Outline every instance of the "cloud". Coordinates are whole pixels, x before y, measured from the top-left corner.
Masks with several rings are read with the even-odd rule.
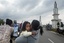
[[[49,18],[48,20],[42,20],[43,22],[46,21],[47,24],[51,19],[50,18],[53,18],[49,15],[52,15],[53,12],[50,11],[53,11],[54,3],[56,1],[58,5],[59,10],[60,10],[64,9],[64,0],[0,0],[0,18],[7,19],[5,18],[9,18],[13,20],[18,20],[16,21],[21,22],[22,20],[26,21],[24,20],[32,21],[34,19],[38,19],[39,20],[38,16],[39,17],[41,14],[42,16],[42,18],[45,19]],[[50,12],[52,13],[47,13]],[[44,16],[45,16],[45,17],[44,18]],[[48,21],[48,22],[47,23],[47,21]]]
[[[17,0],[16,3],[17,1],[16,6],[17,6],[21,8],[26,8],[28,5],[28,9],[27,7],[28,11],[29,9],[33,9],[34,7],[38,5],[38,3],[42,0]]]

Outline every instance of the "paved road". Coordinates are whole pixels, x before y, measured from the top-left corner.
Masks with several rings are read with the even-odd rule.
[[[44,32],[42,36],[40,38],[39,43],[64,43],[64,36],[54,32],[50,31],[46,31],[44,27]]]
[[[44,33],[40,38],[40,39],[39,43],[64,43],[64,36],[54,32],[50,31],[46,31],[44,27]]]

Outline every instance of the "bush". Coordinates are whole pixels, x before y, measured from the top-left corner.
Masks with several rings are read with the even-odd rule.
[[[1,24],[4,25],[4,20],[2,19],[0,19],[0,26]]]
[[[51,29],[51,31],[57,32],[57,29]]]

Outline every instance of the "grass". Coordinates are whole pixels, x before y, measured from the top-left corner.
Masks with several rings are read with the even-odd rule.
[[[57,32],[57,29],[51,29],[51,31]]]

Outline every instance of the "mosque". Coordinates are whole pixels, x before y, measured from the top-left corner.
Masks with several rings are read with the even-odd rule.
[[[53,14],[53,19],[51,20],[52,22],[52,28],[57,29],[57,23],[60,23],[61,25],[61,19],[59,19],[58,15],[59,17],[58,10],[58,9],[56,1],[55,1],[54,5]]]

